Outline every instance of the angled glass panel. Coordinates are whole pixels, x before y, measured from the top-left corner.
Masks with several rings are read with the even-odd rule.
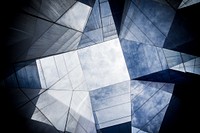
[[[65,125],[65,124],[67,117],[70,101],[72,94],[72,92],[70,91],[62,91],[48,90],[43,93],[37,98],[33,99],[33,102],[36,103],[36,107],[41,110],[41,111],[51,122],[58,130],[63,131],[64,131]]]
[[[162,69],[162,65],[160,61],[159,56],[157,52],[156,47],[149,45],[139,43],[122,39],[121,42],[121,44],[125,59],[129,72],[131,79],[132,79],[152,73],[163,70]]]
[[[78,50],[78,53],[83,71],[83,72],[85,76],[86,82],[88,86],[88,89],[95,89],[113,84],[120,82],[125,81],[130,79],[128,73],[126,65],[124,59],[120,44],[118,39],[114,39],[109,41],[99,44],[93,46]]]
[[[127,15],[133,22],[143,33],[144,34],[149,38],[147,39],[150,39],[154,45],[161,47],[163,46],[165,38],[166,38],[152,23],[138,8],[133,2],[131,2],[128,13],[127,14]]]
[[[43,74],[46,84],[47,88],[48,88],[58,81],[59,79],[58,71],[56,65],[55,60],[53,56],[49,57],[43,58],[39,60],[40,62],[42,71],[41,71]]]
[[[175,16],[175,12],[173,8],[171,8],[171,6],[166,3],[168,2],[161,3],[163,2],[152,0],[144,0],[142,1],[138,4],[137,0],[133,0],[133,1],[136,5],[144,14],[156,27],[157,28],[158,28],[166,37],[168,33],[174,17]],[[163,15],[164,14],[166,15]]]
[[[79,2],[76,2],[61,18],[56,22],[59,23],[63,25],[65,25],[71,28],[75,29],[79,31],[83,31],[89,16],[91,9],[92,8],[88,6]],[[78,20],[80,21],[77,21]]]
[[[159,129],[162,121],[161,120],[157,126],[153,126],[152,124],[152,128],[145,128],[146,123],[147,124],[153,119],[169,104],[172,94],[162,90],[164,84],[156,83],[158,85],[154,85],[156,84],[154,83],[150,85],[153,85],[154,87],[150,89],[146,89],[149,90],[155,89],[158,90],[154,92],[150,95],[152,96],[146,96],[149,95],[148,93],[144,94],[145,93],[140,93],[141,99],[140,100],[134,102],[133,100],[132,103],[132,126],[140,129],[144,131],[149,132],[155,128],[155,130]],[[137,108],[136,104],[138,104],[138,102],[139,101],[141,101],[143,99],[146,99],[144,103],[142,104]],[[162,120],[164,116],[165,115],[161,115],[160,119]],[[173,87],[171,86],[166,86],[169,87]]]

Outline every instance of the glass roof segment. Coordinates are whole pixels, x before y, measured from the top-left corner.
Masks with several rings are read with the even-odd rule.
[[[106,41],[113,39],[118,37],[117,34],[116,28],[114,22],[110,7],[109,2],[106,0],[102,2],[99,2],[99,0],[96,0],[96,1],[92,10],[84,31],[85,36],[81,38],[83,39],[87,39],[88,41],[88,42],[86,43],[82,43],[86,40],[80,41],[79,48],[85,47]],[[89,39],[91,41],[89,42]]]
[[[70,8],[57,22],[58,23],[64,25],[73,29],[75,29],[82,32],[84,29],[88,19],[89,15],[91,11],[91,7],[79,2],[77,2],[73,5],[74,6]],[[77,21],[78,20],[80,21]]]
[[[166,109],[170,101],[172,94],[164,90],[174,89],[174,85],[172,84],[161,83],[155,82],[147,82],[130,81],[136,84],[138,84],[136,87],[131,88],[131,104],[132,108],[131,112],[132,116],[132,126],[147,132],[159,132],[159,129],[160,127],[166,111]],[[144,84],[143,86],[139,85],[139,84]],[[148,124],[151,123],[153,124]]]
[[[55,89],[58,90],[87,90],[87,87],[79,59],[77,52],[78,51],[74,51],[70,52],[58,55],[48,57],[36,60],[37,64],[40,82],[41,82],[42,88],[47,88],[55,90]]]
[[[85,78],[89,90],[97,89],[98,88],[103,87],[120,82],[125,81],[130,79],[121,48],[120,44],[119,39],[115,39],[108,41],[82,49],[78,50],[78,53]]]
[[[130,115],[131,111],[130,97],[130,84],[129,80],[124,82],[112,85],[98,89],[91,91],[90,90],[90,95],[93,111],[95,116],[96,126],[97,124],[97,129],[101,129],[103,128],[112,126],[120,124],[131,121]]]
[[[194,4],[196,4],[200,2],[200,0],[183,0],[181,4],[179,5],[178,9],[179,9],[190,6]]]

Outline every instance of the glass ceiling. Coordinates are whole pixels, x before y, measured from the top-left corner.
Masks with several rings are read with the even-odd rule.
[[[138,0],[130,0],[126,4],[120,28],[120,32],[118,35],[116,28],[110,4],[108,0],[95,0],[93,6],[77,1],[67,0],[62,6],[59,2],[53,4],[43,3],[39,12],[39,18],[36,23],[34,37],[28,51],[27,51],[15,59],[21,63],[15,63],[13,73],[2,82],[2,85],[9,87],[10,93],[14,95],[16,108],[26,118],[52,126],[56,132],[83,133],[95,133],[100,130],[106,128],[129,122],[132,124],[130,128],[132,133],[158,133],[160,128],[172,96],[175,83],[143,81],[136,78],[138,78],[166,70],[172,70],[200,75],[200,57],[186,53],[172,50],[165,48],[164,45],[174,19],[176,13],[172,7],[165,2],[153,0],[143,0],[138,4]],[[189,2],[183,1],[178,8],[182,8],[196,3],[200,1]],[[33,9],[24,9],[31,14],[37,15]]]

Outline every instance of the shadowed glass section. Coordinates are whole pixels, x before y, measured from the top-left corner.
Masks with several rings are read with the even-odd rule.
[[[24,6],[24,11],[36,16],[49,20],[54,22],[60,17],[68,10],[70,9],[72,5],[77,1],[73,0],[55,0],[57,1],[52,0],[48,1],[44,0],[31,0],[25,3],[28,5]]]
[[[95,120],[97,125],[97,129],[100,129],[128,122],[130,121],[131,109],[130,111],[131,106],[130,101],[130,83],[131,82],[128,81],[124,82],[109,86],[91,91],[90,90],[90,95],[93,109],[95,117]]]
[[[85,26],[91,10],[91,7],[88,6],[79,2],[76,2],[57,22],[57,23],[64,25],[71,28],[75,29],[79,31],[83,31]],[[78,22],[77,20],[78,18]]]
[[[129,80],[128,70],[127,70],[123,55],[120,44],[118,39],[114,39],[114,40],[109,41],[99,44],[93,46],[78,50],[78,53],[85,78],[89,90],[95,89],[109,85],[124,81]]]
[[[15,68],[17,81],[19,85],[20,88],[28,88],[37,89],[41,88],[40,84],[39,77],[37,69],[37,66],[35,61],[32,61],[28,62],[24,62],[16,64],[15,63]]]
[[[154,82],[148,82],[132,81],[131,84],[135,85],[132,87],[131,85],[131,106],[132,126],[138,128],[139,130],[134,129],[136,128],[131,129],[135,131],[132,132],[140,132],[140,130],[153,133],[159,132],[160,127],[165,114],[166,110],[171,98],[172,94],[165,90],[173,89],[175,85],[171,84],[162,83]]]
[[[174,17],[175,13],[173,9],[167,4],[162,4],[151,0],[147,0],[138,2],[133,0],[130,4],[127,14],[124,21],[122,25],[122,28],[120,34],[120,38],[123,38],[129,40],[143,43],[153,45],[160,47],[162,47],[164,43],[166,36],[167,35]]]

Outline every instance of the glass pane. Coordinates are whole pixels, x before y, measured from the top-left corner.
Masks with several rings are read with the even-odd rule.
[[[80,60],[85,77],[87,85],[88,85],[89,89],[95,89],[113,84],[120,82],[125,81],[130,79],[124,59],[120,44],[118,39],[114,39],[109,41],[96,45],[82,49],[81,48],[78,52]]]
[[[56,22],[62,24],[74,29],[81,31],[83,31],[89,16],[91,9],[92,8],[88,6],[79,2],[76,2],[73,6]],[[80,21],[77,21],[78,20]]]

